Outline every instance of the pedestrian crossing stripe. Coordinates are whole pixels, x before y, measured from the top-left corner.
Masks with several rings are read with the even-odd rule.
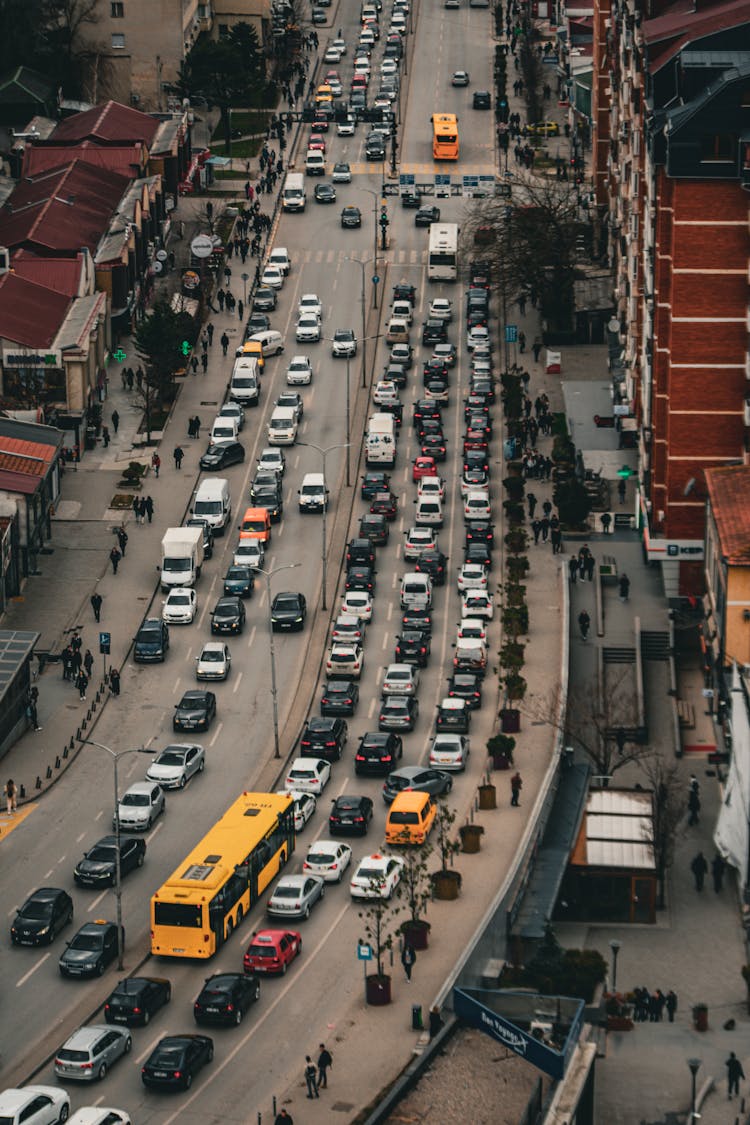
[[[447,166],[444,162],[440,164],[430,163],[402,164],[398,166],[398,175],[413,175],[417,177],[433,177],[437,175],[449,175],[452,182],[461,182],[464,176],[496,176],[497,172],[493,164],[469,165],[459,164]],[[371,177],[378,173],[380,166],[374,163],[357,162],[349,164],[352,176],[367,175]]]
[[[393,265],[427,266],[428,250],[394,250],[385,255],[384,261]],[[351,255],[344,254],[343,251],[327,250],[314,250],[310,249],[300,256],[302,264],[331,264],[344,262],[350,259]]]
[[[19,807],[15,813],[9,816],[5,813],[0,814],[0,841],[4,839],[16,828],[34,811],[38,808],[38,804],[34,803]]]

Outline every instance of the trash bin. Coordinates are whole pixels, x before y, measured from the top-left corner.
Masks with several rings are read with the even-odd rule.
[[[502,732],[507,734],[518,733],[520,729],[520,710],[513,708],[504,708],[500,711],[501,727]]]
[[[96,437],[97,431],[95,426],[87,426],[85,432],[85,446],[86,450],[93,450],[96,446]]]
[[[701,1003],[693,1006],[692,1013],[695,1031],[704,1032],[708,1030],[708,1009],[707,1005]]]
[[[413,1004],[411,1009],[412,1013],[412,1030],[417,1031],[423,1030],[422,1006],[418,1004]]]
[[[491,784],[484,784],[479,786],[478,790],[479,800],[479,808],[484,810],[489,809],[494,809],[497,807],[496,802],[496,787]]]

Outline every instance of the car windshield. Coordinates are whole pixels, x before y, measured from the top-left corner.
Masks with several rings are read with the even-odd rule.
[[[49,902],[37,902],[29,902],[23,907],[21,912],[26,919],[46,919],[51,913],[53,905]]]
[[[108,846],[100,846],[94,848],[87,854],[86,859],[96,862],[114,862],[115,852],[114,847]]]
[[[292,595],[277,595],[275,602],[275,609],[296,609],[298,604],[296,597]]]
[[[87,951],[96,951],[100,949],[102,944],[102,939],[100,935],[92,934],[77,934],[70,943],[69,949],[73,949]]]
[[[123,797],[121,803],[125,806],[134,806],[139,807],[148,806],[150,802],[149,796],[147,794],[137,793],[126,793]]]
[[[219,603],[214,610],[214,616],[221,617],[229,617],[234,616],[237,612],[236,606]]]
[[[175,751],[166,751],[156,759],[156,764],[170,766],[181,766],[185,759],[185,754]]]
[[[224,651],[211,649],[209,650],[204,650],[201,656],[201,662],[223,662],[225,658]]]

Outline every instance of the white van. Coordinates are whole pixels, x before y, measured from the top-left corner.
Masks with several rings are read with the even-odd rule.
[[[260,391],[259,366],[256,358],[246,355],[238,358],[235,362],[229,389],[229,395],[230,399],[243,405],[255,406],[259,405]]]
[[[306,204],[306,194],[304,182],[304,176],[300,173],[288,173],[285,180],[282,196],[282,209],[289,212],[304,212]]]
[[[267,260],[267,264],[275,266],[281,270],[285,277],[289,275],[291,268],[291,262],[286,247],[277,247],[272,249]]]
[[[298,423],[296,410],[292,407],[276,407],[273,412],[268,425],[268,440],[270,445],[293,445],[296,440]]]
[[[402,579],[400,595],[401,609],[430,609],[432,604],[432,582],[429,575],[417,572],[407,572]]]
[[[208,478],[201,482],[195,495],[194,504],[190,513],[197,518],[205,519],[216,535],[223,534],[231,516],[231,499],[228,480],[224,478]]]
[[[416,509],[415,522],[417,526],[425,526],[442,528],[443,524],[443,512],[442,503],[439,497],[426,495],[421,495],[416,502]]]
[[[238,436],[238,423],[236,418],[224,416],[218,416],[215,420],[213,424],[209,439],[211,444],[225,444],[231,442],[236,441]]]
[[[398,317],[392,317],[388,324],[385,338],[387,343],[409,343],[409,325],[407,321]]]
[[[261,344],[262,352],[264,356],[274,355],[278,354],[284,350],[284,339],[281,333],[275,330],[268,329],[254,334],[248,340],[256,341]]]
[[[328,491],[326,487],[324,475],[320,473],[308,473],[304,476],[299,493],[299,509],[301,513],[312,512],[321,512],[328,508]]]
[[[413,319],[413,314],[411,302],[407,300],[397,300],[393,302],[392,311],[392,317],[404,320],[411,326]]]
[[[305,170],[308,175],[325,175],[325,156],[319,150],[313,149],[308,149],[305,161]]]

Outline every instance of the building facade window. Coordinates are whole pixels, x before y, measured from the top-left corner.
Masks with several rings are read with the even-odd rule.
[[[737,138],[730,134],[718,134],[701,138],[701,162],[734,162],[737,154]]]
[[[112,0],[111,5],[111,18],[116,19],[120,19],[124,18],[124,3],[119,0]]]
[[[121,33],[113,33],[111,37],[111,43],[112,49],[125,49],[125,35]]]

